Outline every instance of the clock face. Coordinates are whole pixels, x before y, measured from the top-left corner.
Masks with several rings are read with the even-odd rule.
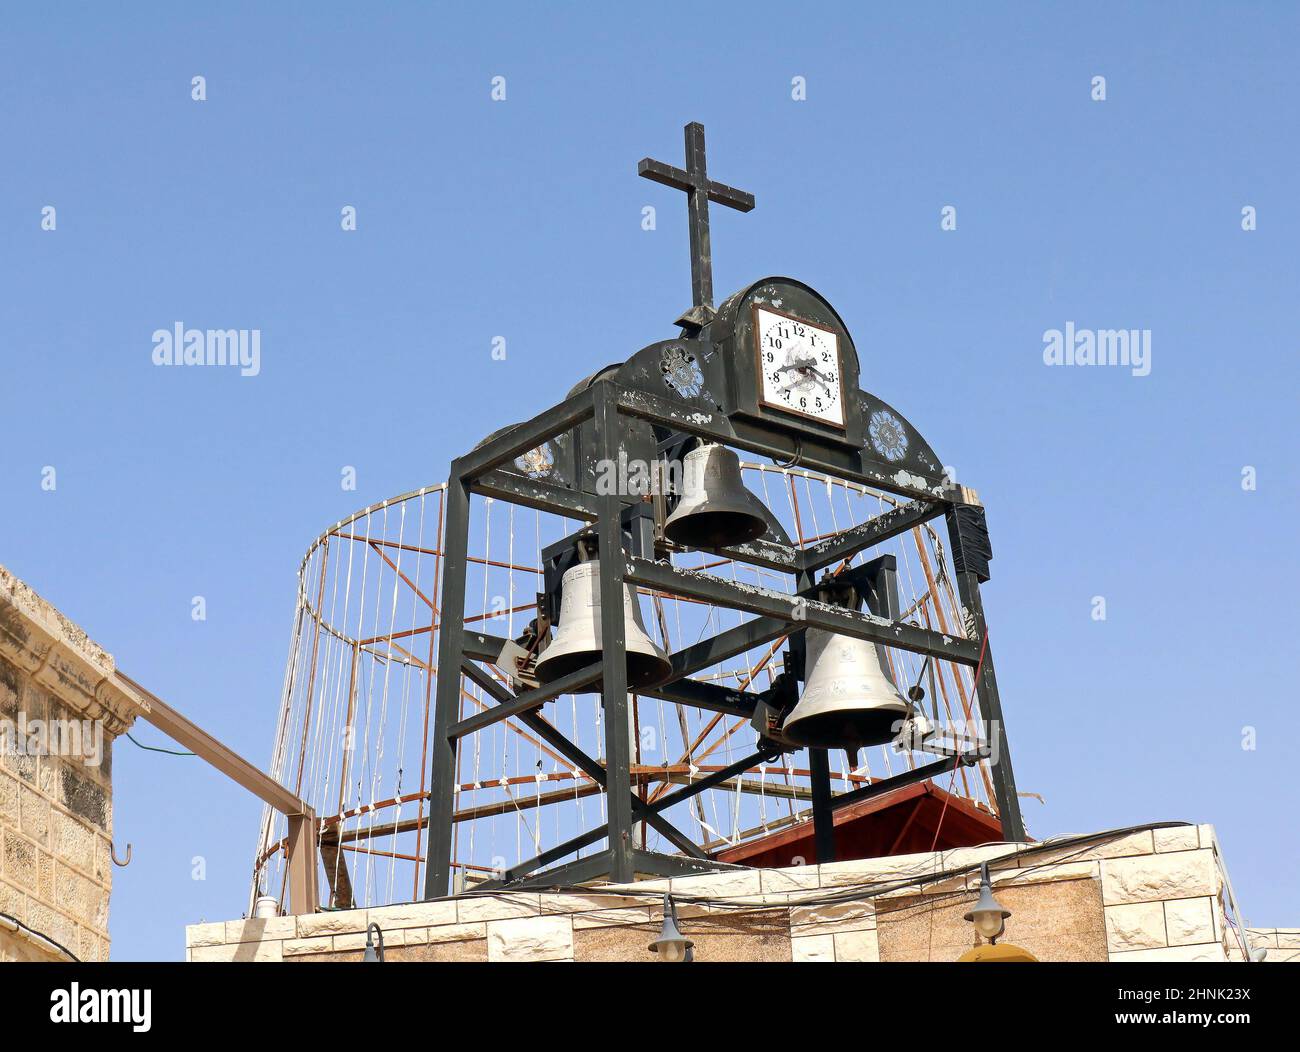
[[[842,429],[844,425],[844,404],[837,334],[800,319],[764,308],[754,307],[754,329],[761,383],[761,402],[768,406],[807,417]]]

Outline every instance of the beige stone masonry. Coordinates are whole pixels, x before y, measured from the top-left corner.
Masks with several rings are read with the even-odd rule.
[[[1173,852],[1135,857],[1107,859],[1101,862],[1104,900],[1107,905],[1143,901],[1155,901],[1204,896],[1218,896],[1222,888],[1222,879],[1212,850],[1202,850]]]
[[[676,902],[681,928],[696,942],[696,959],[874,963],[883,960],[954,960],[975,943],[972,929],[960,918],[975,898],[979,863],[989,862],[999,897],[1014,911],[1005,937],[1051,960],[1221,961],[1230,958],[1231,946],[1223,919],[1223,880],[1212,829],[1206,825],[1142,831],[1080,848],[1049,845],[1021,858],[1026,845],[1000,844],[979,848],[781,869],[737,870],[621,885],[595,885],[584,895],[535,892],[471,894],[457,898],[260,921],[196,925],[187,930],[187,958],[197,960],[357,961],[369,922],[381,925],[391,960],[500,961],[644,961],[662,922],[662,893],[705,901]],[[1255,944],[1269,947],[1271,961],[1300,957],[1300,929],[1254,929]],[[810,901],[831,894],[852,894],[855,888],[880,890],[876,895],[823,905]],[[909,880],[965,867],[971,871],[953,878],[895,887]]]
[[[117,683],[114,659],[81,629],[4,568],[0,566],[0,718],[4,727],[0,747],[0,910],[84,960],[106,960],[109,952],[108,916],[112,876],[111,851],[113,825],[111,767],[113,741],[149,708],[143,700]],[[0,959],[27,959],[26,935],[0,926]],[[226,942],[223,930],[214,945]]]

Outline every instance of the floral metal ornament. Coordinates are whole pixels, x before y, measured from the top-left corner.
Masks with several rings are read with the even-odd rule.
[[[908,438],[905,426],[896,416],[886,410],[878,410],[871,415],[868,427],[869,436],[873,448],[888,461],[893,462],[903,459],[908,447]]]
[[[703,388],[703,375],[702,370],[695,356],[682,347],[674,346],[665,349],[661,356],[660,368],[667,386],[685,397],[694,397],[700,394]]]
[[[545,443],[524,453],[515,459],[514,464],[519,471],[530,478],[537,479],[549,474],[555,463],[554,455],[549,443]]]

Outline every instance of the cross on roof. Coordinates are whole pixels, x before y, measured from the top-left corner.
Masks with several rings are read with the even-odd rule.
[[[713,316],[713,299],[708,204],[710,200],[746,213],[756,205],[753,195],[707,178],[704,129],[701,123],[693,122],[685,126],[686,171],[646,157],[638,165],[638,175],[687,192],[692,276],[693,306],[678,322],[686,327],[700,328]]]

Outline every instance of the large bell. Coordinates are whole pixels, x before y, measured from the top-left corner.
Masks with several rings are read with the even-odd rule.
[[[705,442],[688,453],[683,459],[682,497],[664,525],[665,537],[676,543],[693,548],[724,548],[758,538],[767,531],[767,522],[762,504],[743,484],[738,456],[725,446]]]
[[[602,650],[599,581],[599,560],[581,562],[566,571],[562,580],[562,594],[558,628],[555,637],[537,661],[535,672],[538,681],[545,684],[600,660]],[[629,689],[645,687],[664,680],[671,670],[671,663],[665,653],[651,639],[646,632],[634,586],[625,583],[623,593],[627,682]]]
[[[882,647],[867,641],[810,628],[805,633],[807,674],[802,698],[784,721],[781,734],[796,745],[850,750],[887,743],[898,735],[900,723],[907,717],[909,706],[887,674]]]

